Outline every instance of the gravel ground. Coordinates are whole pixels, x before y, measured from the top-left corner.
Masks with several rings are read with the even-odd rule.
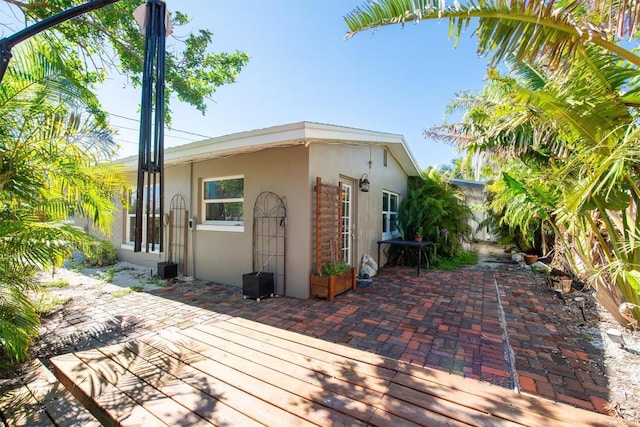
[[[593,344],[604,350],[606,371],[609,376],[609,382],[612,395],[612,411],[615,415],[624,419],[640,422],[640,330],[633,331],[622,328],[606,311],[599,307],[594,307],[600,314],[598,323],[594,325],[589,325],[585,327],[595,338]],[[606,334],[612,330],[617,331],[624,341],[624,345],[613,342]]]

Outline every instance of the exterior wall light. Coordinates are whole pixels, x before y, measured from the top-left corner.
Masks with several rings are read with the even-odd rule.
[[[365,192],[369,192],[370,184],[370,183],[368,179],[368,175],[367,174],[363,174],[359,181],[359,187],[360,191]]]

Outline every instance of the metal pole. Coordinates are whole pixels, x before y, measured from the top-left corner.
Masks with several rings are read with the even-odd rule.
[[[160,223],[159,234],[159,251],[162,252],[164,247],[164,145],[164,116],[165,110],[164,106],[165,100],[165,64],[166,42],[166,30],[165,26],[166,4],[163,2],[159,2],[157,21],[158,27],[157,75],[156,86],[156,106],[155,110],[156,138],[157,168],[159,175],[159,215]]]
[[[138,203],[136,213],[136,238],[133,251],[138,252],[142,250],[143,204],[145,190],[147,194],[146,222],[147,228],[146,251],[155,250],[156,226],[156,220],[159,224],[158,239],[160,252],[163,252],[164,242],[164,179],[163,175],[164,163],[164,119],[165,65],[165,40],[166,30],[165,26],[166,4],[160,0],[148,0],[146,6],[145,17],[145,44],[141,114],[138,179]],[[159,218],[155,217],[157,205]]]
[[[88,12],[94,10],[102,8],[120,0],[92,0],[84,4],[74,7],[42,20],[10,36],[0,40],[0,83],[1,83],[12,56],[11,49],[20,42],[24,41],[41,32],[54,26]]]

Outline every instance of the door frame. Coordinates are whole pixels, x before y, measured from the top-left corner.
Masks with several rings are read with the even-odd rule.
[[[357,215],[357,202],[356,197],[357,181],[353,178],[340,175],[339,180],[342,184],[343,192],[340,196],[342,205],[342,213],[343,217],[341,220],[343,225],[342,230],[341,242],[342,252],[342,261],[352,266],[356,266],[355,260],[356,258],[356,233],[357,227],[356,223]],[[348,232],[348,241],[349,245],[347,250],[347,254],[348,259],[345,259],[345,236]],[[345,206],[344,194],[350,194],[350,199],[347,206]],[[344,223],[345,217],[349,223],[349,230],[345,230]],[[345,207],[347,207],[349,212],[345,212]]]

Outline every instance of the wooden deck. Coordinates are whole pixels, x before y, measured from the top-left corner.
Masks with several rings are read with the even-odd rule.
[[[59,356],[52,359],[55,375],[91,412],[103,425],[143,426],[214,425],[237,426],[266,425],[288,426],[321,425],[455,426],[462,425],[485,426],[517,425],[538,426],[595,426],[628,425],[620,420],[468,379],[402,363],[359,350],[233,317],[214,323],[171,332],[167,331],[129,343]]]

